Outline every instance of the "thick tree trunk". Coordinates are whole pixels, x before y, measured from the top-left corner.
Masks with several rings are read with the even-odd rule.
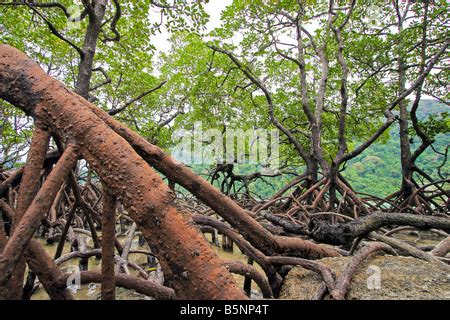
[[[311,186],[318,181],[318,173],[319,165],[313,154],[311,154],[307,160],[306,163],[306,173],[308,178],[309,184],[309,186]]]
[[[249,215],[247,211],[243,209],[231,199],[225,195],[200,176],[196,175],[192,170],[171,157],[158,147],[150,143],[140,136],[111,117],[104,111],[91,105],[91,110],[112,129],[127,141],[140,156],[169,179],[174,181],[185,188],[210,207],[235,228],[254,246],[263,252],[267,255],[287,254],[312,258],[317,258],[340,255],[333,249],[319,245],[309,241],[298,238],[290,238],[278,236],[274,236],[270,233],[258,222]]]
[[[108,1],[102,0],[94,2],[93,10],[89,17],[89,23],[86,31],[82,49],[83,55],[80,60],[80,63],[78,67],[77,82],[75,92],[77,93],[86,99],[88,99],[93,66],[97,43],[106,9],[106,5]]]
[[[337,182],[339,170],[339,164],[337,164],[333,162],[333,163],[329,171],[329,179],[330,183],[329,188],[329,206],[328,211],[334,211],[336,205],[337,199]]]
[[[216,299],[246,299],[245,294],[237,286],[234,280],[206,241],[192,225],[192,220],[178,213],[172,202],[174,195],[161,179],[143,159],[139,157],[127,143],[92,112],[93,107],[84,99],[68,90],[59,82],[47,76],[39,66],[18,50],[5,45],[0,45],[0,97],[19,107],[27,113],[57,131],[66,143],[70,141],[76,142],[80,147],[80,152],[115,196],[121,200],[145,237],[162,266],[169,284],[173,287],[179,298]]]
[[[399,120],[400,134],[400,144],[401,158],[402,180],[402,190],[405,197],[411,195],[413,191],[412,186],[412,174],[413,172],[412,167],[411,156],[410,143],[410,139],[408,131],[409,130],[408,119],[408,114],[406,101],[402,101],[400,104]]]
[[[413,190],[412,179],[412,169],[411,154],[409,130],[408,118],[407,101],[403,100],[399,102],[399,127],[401,160],[402,176],[402,188],[403,196],[407,197],[412,194]],[[406,85],[406,70],[405,68],[406,64],[403,57],[399,56],[397,59],[398,65],[398,95],[405,91]],[[403,18],[399,16],[398,19],[397,24],[399,35],[403,30]],[[398,45],[400,52],[404,49],[405,46],[401,35],[400,36]],[[398,55],[404,54],[401,52]]]

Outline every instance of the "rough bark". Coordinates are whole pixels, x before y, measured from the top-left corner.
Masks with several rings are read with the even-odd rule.
[[[64,288],[56,288],[55,284],[57,280],[62,274],[61,270],[57,266],[53,259],[48,254],[36,240],[32,239],[25,254],[26,260],[28,265],[35,275],[36,274],[49,296],[53,300],[73,300],[73,298],[69,291]],[[10,221],[14,217],[14,213],[12,210],[4,201],[0,199],[0,208]],[[0,236],[0,248],[4,247],[7,241],[6,234],[4,238]]]
[[[116,199],[106,191],[104,194],[104,202],[102,220],[102,271],[101,294],[102,300],[115,300],[115,273],[114,269],[115,263],[114,257],[115,229],[115,221]]]
[[[19,262],[29,243],[34,233],[49,210],[58,191],[77,159],[77,153],[74,145],[69,146],[57,164],[48,177],[44,184],[16,226],[9,239],[0,257],[0,286],[4,286],[12,275],[12,272]]]
[[[29,152],[28,151],[27,161],[23,171],[21,183],[19,190],[18,198],[14,216],[13,219],[12,229],[13,233],[15,228],[32,202],[38,191],[41,173],[49,143],[50,135],[48,131],[39,127],[39,125],[36,125]],[[25,260],[22,258],[14,270],[10,279],[4,289],[7,295],[6,299],[19,300],[22,296],[22,287],[24,278],[25,266]]]
[[[30,115],[57,131],[65,142],[73,140],[79,144],[81,153],[116,197],[120,197],[131,216],[136,222],[161,264],[169,284],[173,287],[180,298],[214,299],[246,299],[245,295],[237,286],[231,275],[224,267],[209,245],[192,225],[190,219],[181,215],[172,204],[174,196],[162,180],[143,159],[139,157],[129,145],[91,111],[96,108],[79,96],[69,91],[59,82],[47,76],[41,68],[18,50],[5,45],[0,45],[0,97],[20,108]]]
[[[158,147],[150,143],[131,130],[127,128],[111,117],[101,109],[91,106],[91,110],[111,128],[129,143],[140,156],[156,169],[162,173],[170,180],[174,181],[188,190],[200,200],[209,206],[243,235],[252,245],[268,255],[281,254],[287,254],[315,258],[340,255],[335,250],[298,238],[293,239],[279,236],[274,236],[270,233],[259,223],[254,219],[242,208],[231,199],[222,193],[203,178],[197,175],[190,169],[181,163],[171,157]]]
[[[346,223],[339,223],[332,225],[324,221],[315,219],[310,222],[309,226],[310,236],[317,241],[335,245],[351,243],[355,238],[367,235],[369,233],[382,227],[392,225],[401,225],[412,226],[419,229],[424,230],[435,228],[450,232],[450,220],[442,217],[423,216],[405,213],[392,213],[377,212]]]

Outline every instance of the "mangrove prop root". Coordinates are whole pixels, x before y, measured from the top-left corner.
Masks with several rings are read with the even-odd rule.
[[[322,278],[329,292],[333,292],[335,285],[335,276],[332,270],[327,266],[321,262],[313,261],[295,257],[289,257],[276,256],[268,258],[271,263],[281,265],[298,265],[308,270],[313,271],[319,274]]]
[[[358,267],[364,259],[366,259],[378,251],[382,250],[389,253],[396,255],[395,251],[388,245],[380,242],[372,242],[361,249],[357,253],[351,260],[345,268],[341,276],[336,280],[334,288],[331,292],[332,297],[337,300],[341,300],[345,299],[345,296],[349,290],[351,281]]]
[[[244,292],[237,286],[232,276],[226,269],[209,245],[192,225],[188,218],[181,215],[173,205],[174,195],[158,175],[133,149],[125,140],[114,132],[105,122],[91,111],[97,109],[83,98],[65,88],[63,84],[47,75],[38,65],[18,50],[6,45],[0,45],[0,97],[18,107],[38,121],[60,135],[64,143],[74,141],[79,146],[81,155],[109,189],[114,196],[119,197],[144,236],[161,264],[167,281],[173,287],[179,298],[214,299],[246,299]],[[10,264],[3,257],[10,257],[9,253],[2,256],[3,270]]]
[[[439,243],[436,246],[431,252],[432,255],[439,257],[445,257],[450,250],[450,236],[448,236]]]
[[[40,281],[44,287],[47,293],[52,300],[73,300],[73,298],[69,291],[65,288],[58,288],[54,286],[57,280],[62,274],[56,263],[44,249],[38,241],[32,239],[29,244],[25,254],[26,260],[28,265],[35,275],[37,275]],[[0,198],[0,208],[10,221],[13,219],[14,213],[12,209],[2,200]],[[6,245],[6,235],[3,239],[0,233],[0,249]]]
[[[66,286],[58,287],[57,284],[58,279],[63,276],[61,269],[57,265],[55,261],[51,258],[42,246],[37,240],[32,239],[29,244],[28,248],[25,255],[28,266],[38,278],[47,293],[52,300],[73,300],[73,298]]]
[[[51,207],[53,200],[71,169],[77,161],[77,153],[74,145],[69,145],[59,161],[30,205],[12,233],[0,257],[0,286],[4,286],[6,282],[11,276],[13,270],[18,263],[24,252],[34,233],[40,224],[45,215]]]
[[[153,167],[165,175],[170,181],[174,181],[185,188],[215,211],[219,215],[224,219],[255,247],[263,252],[267,255],[282,254],[292,254],[310,258],[318,258],[330,256],[340,256],[337,252],[331,248],[320,246],[312,242],[298,238],[288,241],[284,238],[272,235],[245,210],[204,179],[196,174],[189,168],[171,157],[158,147],[150,143],[140,136],[114,119],[102,110],[90,104],[90,109],[112,129],[129,143],[138,154]]]
[[[367,235],[369,233],[382,227],[392,225],[401,225],[412,226],[416,228],[425,230],[435,228],[450,232],[450,219],[441,217],[418,215],[406,213],[395,213],[375,212],[347,223],[339,223],[332,225],[324,221],[316,219],[311,220],[309,226],[310,236],[317,241],[335,245],[351,243],[355,238]]]
[[[27,157],[27,161],[23,171],[21,183],[19,189],[18,197],[12,227],[12,231],[14,229],[35,197],[38,190],[41,172],[45,159],[50,137],[49,132],[36,124],[36,128],[33,135],[31,145]],[[22,258],[14,269],[11,277],[5,287],[8,296],[7,299],[19,300],[22,295],[22,287],[25,269],[25,260]]]
[[[271,288],[267,280],[252,266],[248,264],[245,264],[239,261],[225,261],[224,264],[230,272],[250,277],[260,288],[264,298],[272,298],[273,296]]]
[[[436,263],[440,265],[445,269],[450,270],[450,266],[449,266],[435,257],[435,256],[427,252],[425,252],[409,244],[404,241],[390,237],[379,234],[375,232],[370,232],[369,237],[378,241],[383,242],[389,245],[395,249],[398,254],[402,255],[411,256],[427,261]]]
[[[134,290],[139,293],[162,300],[171,300],[176,298],[174,290],[170,288],[160,285],[152,281],[141,279],[130,275],[122,274],[116,274],[115,277],[117,286],[130,290]],[[96,283],[101,283],[102,279],[102,273],[95,271],[84,271],[79,273],[80,277],[81,284],[85,284],[93,282]],[[72,274],[66,273],[60,276],[57,283],[54,285],[57,287],[62,288],[66,286],[67,281]]]

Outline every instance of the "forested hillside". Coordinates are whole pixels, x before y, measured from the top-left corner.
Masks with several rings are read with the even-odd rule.
[[[376,143],[367,149],[365,153],[350,161],[343,173],[351,182],[356,191],[377,195],[386,196],[394,192],[400,187],[401,175],[399,156],[399,147],[398,125],[394,125],[392,129],[388,140],[384,143]],[[448,105],[431,100],[423,100],[419,108],[418,118],[422,121],[429,120],[429,117],[445,118],[445,131],[436,135],[433,145],[434,150],[431,148],[425,151],[417,160],[419,166],[426,172],[436,179],[448,178],[450,171],[450,164],[444,161],[445,156],[434,151],[435,150],[445,154],[447,148],[450,144],[450,119],[448,116],[450,109]],[[416,137],[413,138],[412,148],[417,148],[419,144]],[[440,168],[442,176],[439,176],[438,169]]]
[[[391,129],[387,138],[372,145],[362,154],[348,162],[341,173],[351,182],[355,191],[384,197],[396,191],[400,187],[401,175],[398,124],[394,124]],[[428,148],[417,160],[418,165],[435,179],[447,179],[450,172],[450,164],[445,159],[446,148],[450,145],[450,120],[449,116],[450,106],[431,99],[421,101],[418,111],[418,118],[425,123],[431,131],[437,122],[439,127],[434,129],[437,133],[434,138],[433,148]],[[252,193],[263,198],[270,197],[284,185],[294,178],[295,174],[287,174],[282,176],[270,177],[265,177],[254,182],[250,187]],[[234,173],[244,175],[260,171],[262,167],[243,164],[234,166]],[[195,171],[208,177],[208,173],[213,169],[206,166],[194,166]],[[291,173],[300,173],[304,170],[304,166],[290,166]],[[420,144],[417,137],[413,137],[411,145],[413,149],[417,148]],[[219,179],[215,184],[219,187],[223,180]],[[238,190],[243,186],[238,183]]]

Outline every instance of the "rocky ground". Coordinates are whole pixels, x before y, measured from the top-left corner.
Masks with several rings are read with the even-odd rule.
[[[367,259],[359,268],[352,281],[350,290],[345,299],[375,300],[380,299],[384,300],[411,299],[427,300],[432,299],[450,299],[450,274],[439,265],[410,257],[398,257],[387,255]],[[307,300],[311,298],[322,283],[319,275],[300,267],[294,267],[287,276],[279,298],[284,299]],[[327,258],[319,260],[330,267],[338,277],[351,258],[347,257]],[[381,275],[378,282],[377,274]]]

